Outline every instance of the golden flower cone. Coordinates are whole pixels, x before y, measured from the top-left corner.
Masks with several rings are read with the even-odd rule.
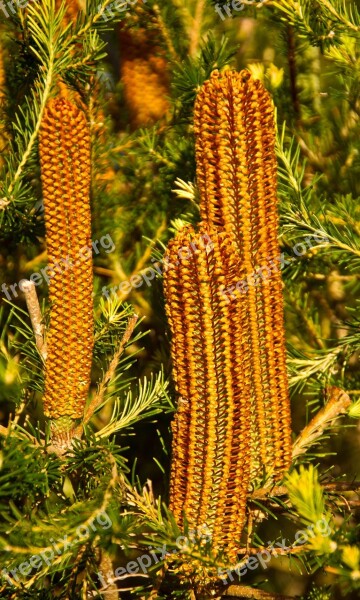
[[[243,335],[246,339],[246,355],[243,360],[250,360],[251,368],[248,372],[252,388],[251,400],[253,415],[251,432],[252,444],[252,475],[261,474],[263,465],[268,473],[273,468],[280,477],[291,461],[290,405],[287,380],[282,283],[280,272],[276,180],[275,133],[272,102],[261,82],[253,79],[249,72],[215,71],[201,89],[196,100],[194,114],[194,127],[196,138],[197,179],[200,193],[200,214],[208,228],[215,227],[228,233],[236,246],[241,269],[232,285],[233,290],[237,283],[247,305],[247,317],[243,323]],[[261,267],[264,277],[256,273]]]
[[[121,80],[124,86],[124,97],[128,109],[132,127],[137,128],[151,125],[165,116],[169,108],[169,102],[167,98],[169,91],[168,67],[167,62],[161,50],[156,44],[153,36],[143,28],[132,30],[120,28],[120,70]]]
[[[167,314],[172,335],[172,353],[174,378],[179,401],[173,428],[173,449],[170,494],[170,506],[179,525],[183,524],[184,510],[191,530],[206,526],[212,537],[212,549],[224,551],[230,558],[235,560],[245,519],[245,510],[250,471],[250,441],[248,433],[250,425],[250,387],[242,355],[249,361],[242,334],[242,321],[246,319],[245,304],[240,296],[232,303],[228,303],[221,292],[221,286],[228,286],[235,276],[238,268],[235,249],[227,233],[211,232],[210,236],[204,231],[197,236],[190,226],[169,243],[165,259],[167,267],[164,277],[164,287]]]
[[[45,415],[53,419],[78,419],[82,417],[90,383],[90,376],[94,338],[93,301],[93,280],[91,250],[90,177],[90,138],[88,125],[84,113],[65,98],[58,98],[49,102],[44,114],[40,135],[40,151],[41,173],[45,214],[46,236],[48,259],[48,270],[51,277],[49,285],[49,297],[51,302],[50,323],[47,335],[48,356],[46,361],[44,407]]]

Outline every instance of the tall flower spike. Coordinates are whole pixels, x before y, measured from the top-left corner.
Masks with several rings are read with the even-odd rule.
[[[90,133],[84,113],[65,98],[50,101],[45,111],[40,134],[40,151],[41,175],[45,213],[46,237],[50,281],[49,286],[49,295],[51,303],[50,323],[47,336],[48,357],[46,361],[44,407],[45,415],[56,421],[59,428],[69,429],[72,421],[82,417],[89,387],[93,342],[93,279],[91,253],[90,175]]]
[[[125,28],[120,30],[120,73],[124,88],[124,96],[129,112],[131,124],[134,128],[152,125],[164,116],[169,108],[169,103],[166,97],[169,91],[168,64],[161,50],[157,47],[153,36],[144,29],[130,30]]]
[[[249,72],[215,71],[199,92],[195,103],[194,122],[196,145],[197,178],[200,194],[200,211],[207,228],[216,227],[227,232],[236,245],[242,271],[234,282],[238,281],[246,302],[248,318],[243,322],[243,335],[246,339],[246,353],[251,360],[251,399],[254,415],[251,429],[253,474],[260,473],[263,465],[268,471],[273,467],[280,475],[290,464],[291,450],[290,409],[286,368],[282,284],[279,266],[278,224],[276,182],[275,133],[272,102],[261,82],[253,79]],[[264,276],[255,275],[260,268]]]
[[[248,373],[244,365],[243,354],[247,357],[241,323],[246,319],[246,306],[240,294],[233,303],[228,303],[220,288],[229,285],[237,273],[236,251],[226,233],[196,234],[190,226],[169,243],[166,261],[168,267],[164,276],[164,287],[167,314],[172,334],[172,351],[174,380],[179,399],[178,409],[173,424],[173,449],[170,492],[170,506],[177,521],[181,526],[184,510],[191,530],[206,525],[212,535],[212,549],[224,551],[228,557],[235,560],[244,523],[246,502],[250,471],[249,455],[250,389]]]

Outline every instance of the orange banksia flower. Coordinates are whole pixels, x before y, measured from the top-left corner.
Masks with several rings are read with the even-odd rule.
[[[251,399],[253,415],[251,431],[253,475],[259,473],[263,464],[268,472],[273,467],[280,475],[290,465],[291,451],[290,409],[286,365],[282,283],[280,271],[276,179],[275,134],[272,102],[261,82],[253,79],[249,72],[215,71],[199,92],[195,103],[194,122],[196,145],[197,178],[200,194],[200,214],[208,228],[216,227],[227,232],[236,246],[241,270],[230,288],[229,303],[236,286],[243,294],[247,307],[247,317],[243,324],[243,335],[247,340],[246,351],[251,357]]]
[[[49,278],[49,295],[51,303],[50,323],[47,335],[47,356],[45,374],[44,412],[46,416],[66,422],[82,417],[90,383],[90,374],[94,339],[93,328],[93,280],[91,252],[90,177],[90,137],[88,125],[83,112],[65,98],[59,98],[49,102],[42,121],[40,136],[40,156],[45,218]]]
[[[65,23],[67,24],[70,22],[75,22],[77,18],[80,8],[81,10],[80,2],[77,0],[66,0],[66,10],[64,18]],[[55,0],[55,4],[56,10],[59,10],[63,0]]]
[[[164,116],[170,107],[167,98],[169,91],[168,66],[160,48],[154,42],[154,38],[144,29],[131,30],[120,29],[120,73],[124,88],[124,95],[130,118],[131,124],[134,128],[152,125]]]
[[[251,358],[245,347],[246,341],[242,334],[242,323],[247,317],[245,304],[240,296],[232,303],[228,303],[221,292],[222,286],[228,286],[235,276],[238,268],[235,249],[227,233],[195,234],[191,227],[182,230],[180,234],[169,243],[165,260],[167,267],[164,277],[164,287],[167,314],[172,334],[172,354],[174,379],[179,400],[177,413],[173,425],[173,449],[170,494],[170,506],[179,525],[183,524],[182,515],[184,510],[191,530],[206,526],[211,536],[213,549],[225,551],[228,557],[236,558],[238,546],[245,519],[245,510],[250,473],[250,446],[249,431],[251,414],[249,373],[251,368]]]

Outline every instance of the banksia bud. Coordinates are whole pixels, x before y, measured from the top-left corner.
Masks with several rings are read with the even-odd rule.
[[[155,45],[154,38],[144,29],[134,30],[120,29],[120,73],[124,88],[125,101],[129,111],[131,125],[135,128],[151,125],[164,116],[168,110],[169,103],[166,97],[169,92],[168,69],[167,62],[162,53],[160,48]]]
[[[50,323],[47,336],[47,356],[45,374],[44,412],[47,417],[57,421],[57,425],[65,429],[70,427],[71,421],[82,417],[90,383],[93,341],[93,280],[91,254],[90,175],[90,134],[84,113],[65,98],[50,101],[45,111],[40,131],[40,157],[45,217],[49,278],[49,295],[51,303]]]
[[[182,515],[184,510],[191,530],[205,525],[211,534],[213,549],[224,551],[229,558],[235,559],[245,518],[245,510],[250,471],[250,440],[249,433],[251,410],[250,402],[251,390],[250,380],[251,360],[242,331],[243,323],[247,318],[245,302],[239,294],[233,303],[228,303],[221,290],[232,282],[238,270],[235,249],[227,234],[219,233],[196,235],[190,226],[169,243],[165,261],[167,268],[164,277],[164,287],[167,314],[172,334],[173,373],[179,400],[178,408],[173,425],[173,449],[170,494],[170,506],[179,525],[183,524]]]
[[[215,71],[199,92],[195,103],[194,124],[196,139],[197,178],[200,194],[200,211],[207,228],[216,227],[227,232],[236,246],[241,267],[241,271],[230,288],[232,294],[235,287],[244,295],[248,316],[243,323],[243,336],[247,339],[246,354],[251,357],[251,399],[253,415],[251,431],[253,474],[259,473],[263,464],[268,472],[272,466],[280,475],[289,466],[291,456],[290,408],[287,382],[282,285],[280,270],[280,251],[277,237],[278,229],[276,182],[275,134],[272,102],[261,81],[253,80],[249,72]]]

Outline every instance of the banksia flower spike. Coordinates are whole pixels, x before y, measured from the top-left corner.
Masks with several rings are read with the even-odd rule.
[[[282,282],[280,273],[276,184],[275,132],[272,101],[261,82],[253,79],[249,72],[215,71],[199,92],[195,103],[194,120],[196,144],[197,178],[200,194],[200,206],[201,216],[209,230],[214,227],[227,232],[236,246],[240,269],[232,285],[224,293],[230,303],[236,287],[243,295],[247,306],[247,317],[242,324],[242,334],[246,341],[246,354],[251,356],[251,400],[253,415],[251,432],[252,444],[252,474],[260,474],[262,465],[268,472],[272,468],[281,475],[290,463],[291,453],[290,409],[285,358]]]
[[[229,285],[237,273],[236,250],[227,234],[213,232],[210,239],[206,233],[196,235],[190,226],[169,243],[166,255],[167,268],[164,279],[164,287],[167,314],[172,334],[173,373],[179,400],[178,410],[173,425],[173,450],[170,493],[170,506],[177,521],[181,526],[184,510],[191,530],[206,526],[211,534],[213,549],[225,551],[228,556],[235,559],[245,517],[245,511],[250,472],[249,427],[251,418],[249,372],[251,366],[242,335],[242,321],[246,319],[245,304],[240,296],[232,303],[228,303],[221,292],[221,286]]]
[[[144,29],[130,30],[126,28],[120,30],[120,73],[122,82],[124,86],[124,95],[130,118],[131,124],[134,128],[149,126],[164,117],[169,108],[169,103],[166,97],[169,91],[168,64],[160,49],[154,42],[154,37]]]
[[[90,383],[93,341],[93,280],[91,252],[90,177],[90,138],[88,125],[84,113],[65,98],[57,98],[48,104],[43,118],[40,135],[41,176],[44,202],[49,277],[49,295],[51,303],[50,323],[47,335],[47,356],[45,374],[44,413],[56,422],[57,428],[65,430],[70,429],[73,421],[82,417]]]

